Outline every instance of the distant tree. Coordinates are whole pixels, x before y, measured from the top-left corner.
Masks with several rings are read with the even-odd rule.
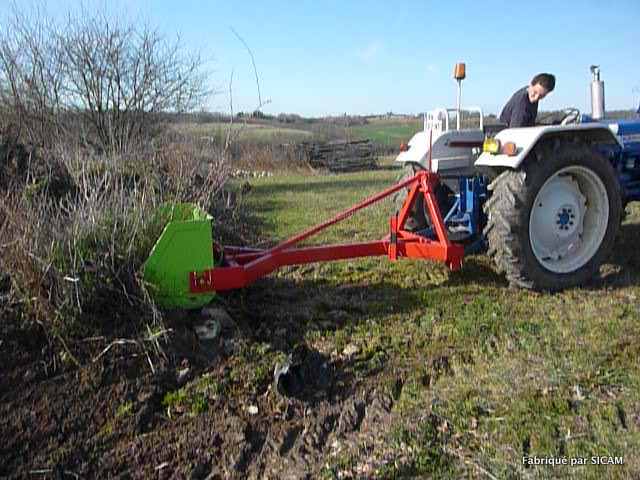
[[[293,114],[279,113],[276,118],[279,122],[284,123],[292,123],[303,122],[303,118],[299,115],[297,114]]]

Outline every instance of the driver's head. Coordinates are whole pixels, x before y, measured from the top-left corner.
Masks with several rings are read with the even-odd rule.
[[[555,79],[554,75],[547,73],[540,73],[533,77],[527,89],[529,100],[532,104],[543,99],[548,93],[554,90],[555,86]]]

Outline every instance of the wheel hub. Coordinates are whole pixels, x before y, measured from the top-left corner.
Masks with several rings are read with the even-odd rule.
[[[568,204],[564,205],[557,210],[556,215],[557,234],[561,236],[565,236],[572,233],[576,229],[579,222],[580,222],[580,218],[576,219],[576,212],[573,205]]]
[[[544,267],[554,272],[561,273],[572,271],[582,266],[593,256],[606,230],[608,211],[607,193],[601,180],[593,171],[578,166],[566,168],[558,172],[547,181],[538,192],[530,216],[530,239],[533,252]]]
[[[532,239],[535,239],[535,244],[543,259],[558,261],[564,257],[568,252],[577,247],[582,231],[582,220],[586,202],[585,197],[581,194],[578,184],[573,178],[556,176],[543,186],[538,195],[536,207],[532,212]]]

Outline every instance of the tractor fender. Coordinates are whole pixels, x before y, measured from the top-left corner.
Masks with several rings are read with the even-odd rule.
[[[419,131],[408,141],[408,150],[401,152],[394,161],[404,163],[415,163],[419,164],[423,162],[427,156],[430,146],[430,141],[433,142],[433,138],[430,139],[428,132],[424,131]]]
[[[464,130],[432,131],[427,130],[416,133],[408,143],[408,150],[402,152],[396,157],[395,162],[407,164],[419,164],[424,168],[428,168],[429,159],[431,155],[432,165],[432,170],[442,174],[454,171],[458,173],[464,170],[472,170],[475,158],[474,149],[482,144],[484,137],[483,129],[465,129]]]
[[[512,156],[504,154],[492,154],[484,151],[475,162],[474,166],[499,167],[507,167],[513,169],[518,169],[529,153],[540,141],[552,138],[564,138],[571,139],[582,138],[586,142],[592,144],[614,144],[623,147],[617,136],[617,125],[597,124],[577,124],[575,125],[556,125],[506,129],[499,132],[494,136],[502,143],[513,142],[516,146],[516,154]]]

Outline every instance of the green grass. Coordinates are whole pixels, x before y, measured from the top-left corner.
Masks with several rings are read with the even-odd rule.
[[[347,129],[348,135],[355,139],[369,139],[380,144],[393,147],[409,141],[414,134],[423,129],[423,122],[419,119],[407,121],[388,120],[390,121],[375,121],[366,125],[350,127]]]
[[[185,413],[193,416],[201,414],[207,411],[209,407],[219,396],[224,394],[227,390],[227,386],[225,380],[221,380],[207,373],[195,382],[190,383],[179,389],[167,392],[163,397],[162,404],[167,410],[167,414],[171,418]]]
[[[347,126],[337,124],[319,124],[300,126],[285,126],[279,123],[245,124],[238,122],[233,124],[219,123],[193,124],[181,124],[174,127],[179,131],[204,138],[210,138],[220,141],[226,137],[228,131],[231,131],[238,141],[262,144],[281,143],[298,143],[305,141],[327,140],[329,138],[343,138],[351,140],[369,139],[381,145],[396,147],[402,142],[406,142],[418,131],[423,128],[422,119],[401,120],[395,119],[387,120],[371,120],[367,125]]]
[[[221,143],[229,131],[232,137],[239,142],[245,142],[261,144],[284,143],[298,143],[304,141],[309,141],[313,139],[313,133],[302,129],[282,127],[276,124],[271,125],[265,124],[246,124],[239,122],[234,124],[220,123],[192,124],[181,124],[176,126],[177,130],[186,133],[199,137],[213,139]]]
[[[284,238],[332,217],[341,210],[351,207],[354,202],[360,200],[389,186],[396,173],[389,171],[383,172],[363,172],[358,174],[334,176],[311,176],[302,174],[270,177],[255,184],[255,189],[247,198],[248,206],[264,225],[265,232],[273,237]],[[381,237],[387,228],[387,219],[390,203],[386,202],[378,207],[364,210],[346,222],[339,223],[321,236],[312,238],[310,243],[344,240],[345,238],[360,239]]]
[[[256,325],[290,322],[286,341],[292,344],[304,341],[329,354],[339,354],[349,343],[358,346],[358,352],[345,367],[356,385],[387,385],[396,399],[393,412],[396,420],[385,445],[399,461],[385,463],[378,472],[378,477],[489,478],[638,478],[640,474],[640,328],[640,255],[634,246],[640,231],[640,206],[634,205],[622,228],[611,263],[603,266],[602,279],[583,289],[573,289],[551,295],[509,288],[485,256],[468,257],[461,272],[451,273],[441,264],[419,261],[391,262],[381,257],[284,269],[241,293]],[[328,218],[393,182],[395,171],[380,171],[328,176],[287,175],[256,180],[245,201],[254,212],[264,234],[273,243]],[[379,238],[386,233],[391,202],[385,202],[345,221],[309,243],[356,241]],[[522,456],[588,458],[587,466],[524,467]],[[328,459],[327,471],[336,471],[364,460],[356,451],[349,457]],[[592,456],[624,456],[624,465],[606,466],[589,464]],[[267,327],[256,334],[266,352],[274,332]],[[265,381],[257,378],[252,389]]]
[[[127,401],[119,406],[116,413],[116,418],[124,417],[130,415],[132,411],[133,407],[133,402],[131,401]]]

